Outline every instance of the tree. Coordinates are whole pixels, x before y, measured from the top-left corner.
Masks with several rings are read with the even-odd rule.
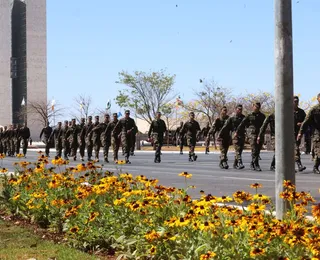
[[[87,96],[83,94],[78,95],[80,96],[74,98],[74,102],[73,111],[71,112],[71,116],[77,120],[79,123],[81,119],[81,118],[85,118],[85,119],[87,123],[88,116],[92,114],[94,112],[92,108],[92,100],[91,96]]]
[[[137,118],[144,120],[151,124],[152,121],[155,117],[157,112],[166,104],[171,102],[175,96],[173,93],[173,87],[175,79],[175,75],[166,74],[165,70],[159,70],[161,71],[148,73],[140,71],[136,71],[131,74],[127,72],[123,71],[119,73],[119,80],[115,83],[127,85],[127,89],[119,91],[119,94],[115,100],[118,105],[123,108],[127,108],[133,111]]]
[[[275,102],[273,93],[269,92],[264,92],[260,90],[258,93],[252,94],[246,94],[241,96],[236,99],[236,103],[242,104],[243,106],[243,112],[246,113],[250,113],[252,110],[252,104],[256,102],[260,102],[261,104],[261,111],[268,115],[274,112],[275,108]]]
[[[167,103],[169,104],[165,104],[161,107],[160,111],[162,114],[166,123],[167,127],[168,130],[172,130],[173,127],[177,125],[176,118],[174,117],[175,111],[175,104],[173,103]]]
[[[55,119],[60,117],[63,116],[63,110],[64,110],[59,104],[55,103],[54,104],[50,101],[38,101],[32,100],[34,101],[28,101],[27,103],[19,113],[18,117],[24,121],[25,118],[28,118],[28,121],[32,123],[36,122],[37,124],[40,120],[42,126],[44,127],[48,121],[50,124],[54,123]]]
[[[232,100],[231,90],[227,88],[220,86],[213,80],[204,82],[202,88],[199,90],[194,91],[195,99],[185,104],[184,107],[187,111],[192,111],[199,114],[199,116],[204,115],[204,120],[208,120],[211,125],[213,123],[213,119],[219,115],[222,107],[229,104]]]

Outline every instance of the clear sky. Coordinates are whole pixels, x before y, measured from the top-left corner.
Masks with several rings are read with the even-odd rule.
[[[108,99],[113,100],[122,86],[115,83],[121,70],[133,71],[138,70],[148,71],[166,68],[169,73],[177,75],[175,86],[176,92],[181,94],[183,100],[193,99],[193,89],[200,88],[199,78],[213,79],[223,86],[233,89],[236,94],[260,90],[273,91],[274,85],[274,0],[119,0],[47,0],[48,52],[48,99],[52,98],[66,106],[73,103],[73,98],[80,94],[90,95],[94,101],[94,107],[104,108]],[[309,99],[319,92],[320,64],[320,36],[319,32],[320,18],[320,0],[301,0],[293,2],[294,75],[295,93],[301,93],[301,99]],[[112,109],[114,113],[118,108],[113,101]]]

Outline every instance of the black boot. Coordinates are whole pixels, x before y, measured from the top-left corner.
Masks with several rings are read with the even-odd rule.
[[[235,159],[233,164],[233,168],[236,169],[238,169],[238,161],[239,160]]]
[[[275,156],[274,154],[271,164],[270,169],[271,171],[275,171]]]
[[[320,159],[318,158],[317,158],[314,166],[313,171],[315,174],[320,174],[319,167],[320,163]]]
[[[104,162],[109,163],[108,158],[106,156],[104,159]]]
[[[244,169],[245,167],[242,162],[242,159],[239,159],[238,162],[238,169]]]
[[[257,171],[261,171],[260,165],[259,164],[259,160],[257,160],[254,164],[255,170]]]
[[[197,156],[194,152],[193,154],[193,160],[196,161],[197,160]]]
[[[305,165],[304,167],[299,159],[298,161],[296,161],[298,168],[299,172],[301,172],[305,170],[306,169]]]
[[[229,167],[227,161],[228,160],[224,160],[223,166],[224,164],[224,169],[228,169]]]
[[[125,157],[126,164],[131,164],[130,160],[129,162],[129,157]]]
[[[252,161],[250,165],[250,169],[253,170],[255,170],[255,165],[253,161]]]
[[[192,155],[193,154],[189,153],[189,162],[193,162]]]
[[[222,169],[224,169],[224,164],[223,160],[220,160],[219,167]]]

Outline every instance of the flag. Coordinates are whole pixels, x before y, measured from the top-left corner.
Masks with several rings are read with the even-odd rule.
[[[51,107],[52,111],[54,111],[55,101],[56,100],[52,100],[51,103]]]
[[[118,117],[121,117],[122,115],[122,113],[120,112],[118,112]]]
[[[106,105],[106,109],[109,110],[111,107],[111,101],[109,99]]]
[[[25,106],[25,98],[23,96],[23,99],[21,103],[21,106]]]

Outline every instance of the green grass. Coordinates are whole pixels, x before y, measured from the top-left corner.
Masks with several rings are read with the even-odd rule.
[[[46,260],[50,259],[63,260],[85,260],[102,259],[87,254],[60,244],[56,244],[50,241],[47,241],[36,235],[32,233],[30,229],[22,227],[15,225],[10,222],[5,222],[2,220],[0,220],[0,260],[26,260],[32,258],[39,260]]]

